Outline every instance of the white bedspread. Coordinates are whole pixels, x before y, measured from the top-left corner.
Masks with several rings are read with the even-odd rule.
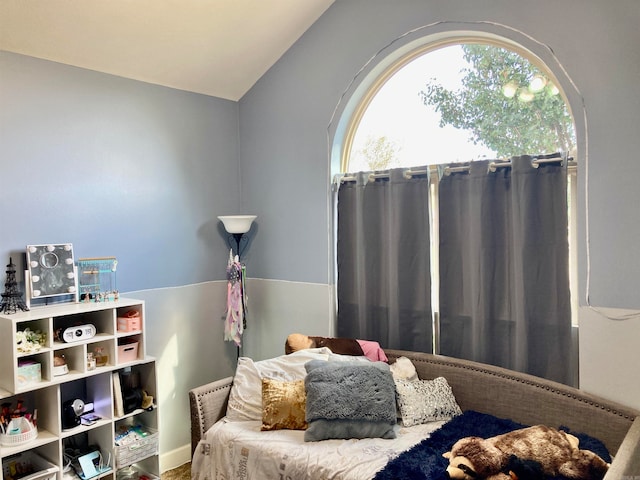
[[[391,459],[426,438],[445,422],[434,422],[406,428],[400,426],[397,439],[326,440],[318,442],[304,442],[304,432],[293,430],[260,431],[261,421],[229,421],[222,419],[211,428],[197,446],[192,462],[192,480],[369,480]]]

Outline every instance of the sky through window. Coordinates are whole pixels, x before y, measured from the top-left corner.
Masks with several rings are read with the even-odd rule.
[[[470,138],[469,132],[457,129],[451,126],[439,127],[440,114],[430,107],[424,105],[419,94],[424,89],[428,79],[434,77],[447,88],[455,90],[461,88],[462,70],[470,66],[463,58],[461,45],[453,45],[429,52],[415,59],[403,67],[387,80],[372,100],[362,118],[353,141],[351,158],[349,164],[349,171],[369,170],[361,152],[369,138],[378,138],[383,136],[397,148],[399,163],[392,167],[463,162],[483,158],[495,158],[495,153],[482,145],[474,145]]]

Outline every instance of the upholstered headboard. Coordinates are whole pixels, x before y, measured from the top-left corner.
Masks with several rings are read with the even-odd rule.
[[[603,441],[615,458],[605,479],[619,479],[632,475],[640,476],[640,412],[628,407],[589,394],[580,390],[536,377],[497,367],[459,359],[423,353],[385,349],[390,363],[403,356],[411,359],[421,380],[444,376],[453,390],[456,400],[463,410],[474,410],[513,420],[527,425],[544,424],[554,426],[566,426],[574,431],[586,433]],[[211,425],[225,415],[228,397],[232,386],[233,378],[229,377],[192,389],[189,393],[191,417],[192,452]]]

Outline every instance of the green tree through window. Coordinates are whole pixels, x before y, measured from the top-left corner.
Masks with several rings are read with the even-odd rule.
[[[419,92],[424,104],[435,108],[441,115],[440,126],[450,125],[470,132],[471,140],[476,144],[481,142],[501,157],[522,154],[569,152],[576,148],[572,119],[557,88],[541,70],[517,53],[501,48],[488,45],[462,45],[463,56],[470,66],[465,69],[461,89],[454,91],[445,87],[435,78],[428,80],[426,90]]]
[[[372,171],[391,168],[395,166],[399,166],[398,154],[400,150],[399,146],[385,136],[375,137],[370,135],[366,140],[365,144],[360,151],[360,153],[365,161],[368,169]]]
[[[380,170],[394,167],[459,162],[483,158],[504,158],[526,154],[534,155],[561,152],[574,155],[576,143],[572,117],[551,75],[515,51],[489,44],[469,43],[444,46],[413,58],[379,84],[354,125],[349,157],[343,163],[343,171]]]

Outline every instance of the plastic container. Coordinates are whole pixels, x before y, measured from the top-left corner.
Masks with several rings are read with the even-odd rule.
[[[2,459],[3,476],[3,480],[56,480],[57,474],[59,468],[32,451],[28,451],[9,457]]]
[[[137,360],[138,356],[138,341],[134,342],[118,345],[118,363],[124,363],[131,362]]]
[[[160,477],[156,476],[138,468],[132,465],[121,469],[117,471],[116,476],[116,480],[159,480]]]
[[[117,330],[122,332],[126,332],[137,331],[141,330],[142,325],[140,312],[135,310],[131,310],[122,315],[117,318]]]
[[[137,331],[141,330],[141,322],[140,318],[126,318],[118,317],[118,322],[117,327],[118,331],[122,332],[126,332]]]
[[[19,417],[11,420],[6,430],[0,426],[0,444],[5,447],[15,447],[29,442],[36,438],[38,434],[37,428],[30,421],[23,417]],[[9,433],[14,430],[21,432],[19,433]]]
[[[41,364],[31,360],[20,360],[18,364],[17,373],[17,386],[20,388],[24,388],[39,383],[41,380]]]
[[[136,440],[124,445],[116,445],[115,450],[116,468],[119,469],[133,464],[158,453],[158,445],[159,435],[157,431],[147,427],[142,428],[146,436],[137,438]]]

